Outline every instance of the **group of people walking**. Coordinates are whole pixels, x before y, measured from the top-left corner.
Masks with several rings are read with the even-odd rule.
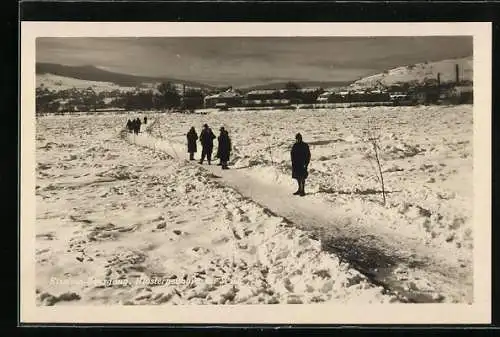
[[[128,119],[126,126],[128,131],[131,133],[133,132],[135,134],[139,134],[142,123],[140,119],[141,118],[136,117],[138,118],[132,120]],[[144,117],[143,124],[147,124],[147,117]]]
[[[218,142],[218,149],[215,158],[219,158],[219,164],[224,169],[228,169],[228,163],[232,147],[228,131],[223,127],[220,128],[220,135],[216,137],[211,128],[205,123],[199,137],[194,127],[192,127],[187,134],[187,146],[190,160],[195,160],[194,155],[197,151],[197,142],[198,138],[202,147],[201,157],[199,162],[201,165],[206,158],[209,165],[211,164],[214,144],[213,141],[217,138]]]
[[[213,149],[213,142],[215,138],[218,140],[218,148],[216,156],[220,161],[218,165],[222,165],[222,169],[228,169],[228,163],[232,147],[230,138],[227,130],[223,127],[220,128],[220,135],[217,138],[210,127],[205,123],[199,137],[198,136],[194,127],[192,127],[187,134],[187,147],[190,160],[195,160],[194,155],[197,151],[197,140],[199,139],[202,146],[202,154],[199,162],[201,165],[206,158],[210,166],[211,162]],[[305,182],[308,176],[308,166],[310,162],[311,156],[309,145],[303,141],[301,133],[297,133],[295,137],[295,142],[292,147],[291,152],[292,174],[292,178],[297,180],[298,186],[298,190],[292,194],[296,195],[305,196]]]
[[[217,139],[218,143],[217,151],[215,158],[220,160],[218,164],[225,170],[229,168],[228,164],[232,150],[231,139],[227,130],[223,127],[219,128],[220,133],[217,137],[208,125],[204,124],[199,136],[193,126],[187,134],[187,148],[190,160],[195,160],[194,155],[197,151],[197,141],[200,141],[202,148],[201,157],[198,163],[203,164],[205,158],[210,166],[214,145],[214,140]],[[298,190],[292,194],[303,196],[305,195],[305,182],[308,176],[308,166],[310,162],[311,156],[309,145],[303,141],[301,133],[296,133],[295,140],[290,153],[292,166],[292,178],[297,180]],[[142,124],[139,118],[127,121],[127,129],[135,134],[139,134],[141,125],[147,123],[147,118],[145,116]]]

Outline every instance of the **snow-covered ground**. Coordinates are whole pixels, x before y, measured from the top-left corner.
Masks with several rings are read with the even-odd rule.
[[[194,126],[199,132],[203,123],[208,122],[217,135],[220,126],[224,126],[231,133],[234,150],[231,160],[234,168],[251,168],[256,177],[290,185],[290,191],[294,191],[295,186],[290,176],[290,151],[296,132],[301,132],[305,141],[309,143],[312,154],[307,188],[310,193],[330,201],[337,207],[346,207],[358,209],[372,219],[379,219],[382,215],[386,225],[422,238],[423,243],[446,244],[451,250],[468,251],[472,249],[471,219],[472,215],[472,106],[391,107],[375,107],[329,110],[286,111],[215,113],[208,115],[165,115],[151,127],[153,136],[167,137],[171,143],[183,144],[188,127]],[[370,129],[380,136],[380,151],[385,188],[388,192],[386,207],[380,205],[382,198],[380,184],[376,177],[376,167],[371,144],[366,141]]]
[[[233,303],[396,302],[404,299],[372,283],[382,280],[386,287],[404,294],[425,293],[435,301],[472,301],[472,106],[437,107],[381,107],[321,110],[210,113],[206,115],[165,114],[147,116],[150,122],[139,137],[120,134],[128,116],[46,117],[37,119],[37,222],[36,226],[37,298],[42,304],[101,303],[146,304],[151,303]],[[216,133],[220,125],[228,129],[234,145],[230,171],[222,172],[216,168],[185,162],[185,133],[194,125],[199,133],[202,123],[209,123]],[[291,196],[296,187],[289,174],[289,151],[296,132],[301,132],[311,147],[312,157],[306,198]],[[379,134],[387,202],[384,206],[379,184],[376,180],[370,144],[365,141],[367,127]],[[366,277],[353,267],[365,272],[374,272],[376,277]],[[386,276],[380,274],[387,258]],[[162,284],[143,284],[146,280]],[[404,262],[390,260],[403,257]]]
[[[45,117],[37,119],[37,199],[36,248],[37,298],[40,304],[148,304],[309,303],[320,302],[381,303],[397,300],[395,296],[384,294],[383,289],[368,282],[367,278],[334,256],[322,251],[320,242],[309,237],[308,233],[291,227],[283,218],[271,215],[260,206],[214,180],[205,169],[168,157],[164,153],[130,145],[118,136],[123,124],[122,117],[104,117]]]

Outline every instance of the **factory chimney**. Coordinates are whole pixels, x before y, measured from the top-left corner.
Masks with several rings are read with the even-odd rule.
[[[438,73],[437,76],[437,86],[440,87],[441,82],[440,73]]]
[[[459,82],[459,66],[457,63],[455,66],[456,83],[458,86]]]

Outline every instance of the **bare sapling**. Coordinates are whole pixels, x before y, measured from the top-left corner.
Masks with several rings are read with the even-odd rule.
[[[180,157],[175,149],[174,145],[171,143],[170,138],[171,137],[165,137],[166,140],[171,149],[175,156],[175,158],[179,160],[180,158]],[[160,137],[163,139],[164,138],[160,130]]]
[[[268,136],[268,149],[271,161],[271,163],[272,167],[275,172],[275,179],[277,182],[278,178],[278,171],[277,164],[276,166],[273,158],[272,145],[272,140],[271,142]]]
[[[168,144],[173,152],[176,158],[176,159],[180,159],[180,158],[172,143],[170,142],[169,137],[164,137],[162,132],[161,131],[160,121],[161,115],[160,118],[157,119],[158,123],[158,128],[159,138],[163,140],[164,139],[166,139]]]
[[[368,119],[368,141],[372,146],[374,154],[376,165],[377,166],[375,174],[380,184],[383,198],[383,205],[387,204],[386,203],[386,197],[385,186],[383,177],[383,173],[380,161],[380,157],[379,153],[380,147],[379,145],[380,141],[380,134],[374,132],[377,130],[373,127],[373,123]],[[372,163],[370,159],[369,159],[373,169],[375,170]]]
[[[155,120],[146,127],[146,134],[147,132],[148,136],[152,136],[153,134],[154,129],[156,128],[156,124],[157,124],[159,120],[158,116]],[[153,151],[156,152],[156,141],[154,137],[153,138]]]
[[[70,136],[71,135],[73,138],[74,134],[74,130],[72,120],[72,116],[70,115],[68,119],[69,123]]]
[[[163,132],[162,134],[162,129],[160,123],[161,122],[159,118],[158,123],[158,130],[160,139],[164,139]]]
[[[157,121],[157,125],[159,137],[161,139],[163,139],[163,135],[162,135],[160,122],[161,116],[155,121]]]
[[[155,127],[158,120],[158,118],[157,118],[145,128],[147,129],[145,130],[148,135],[151,135],[153,131],[153,130]]]
[[[176,158],[178,159],[180,158],[172,143],[170,141],[168,137],[164,137],[161,126],[161,116],[158,116],[149,126],[150,132],[149,130],[150,135],[156,128],[157,130],[159,139],[163,140],[166,139],[169,146],[173,152]],[[154,150],[156,150],[156,143],[154,143]]]

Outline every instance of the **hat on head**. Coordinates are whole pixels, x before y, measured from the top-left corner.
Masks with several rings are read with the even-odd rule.
[[[302,140],[302,135],[299,133],[297,133],[295,137],[297,141],[298,140]]]
[[[209,126],[206,124],[204,124],[203,127],[207,128]]]
[[[226,129],[222,126],[220,129],[220,131],[224,131]]]

